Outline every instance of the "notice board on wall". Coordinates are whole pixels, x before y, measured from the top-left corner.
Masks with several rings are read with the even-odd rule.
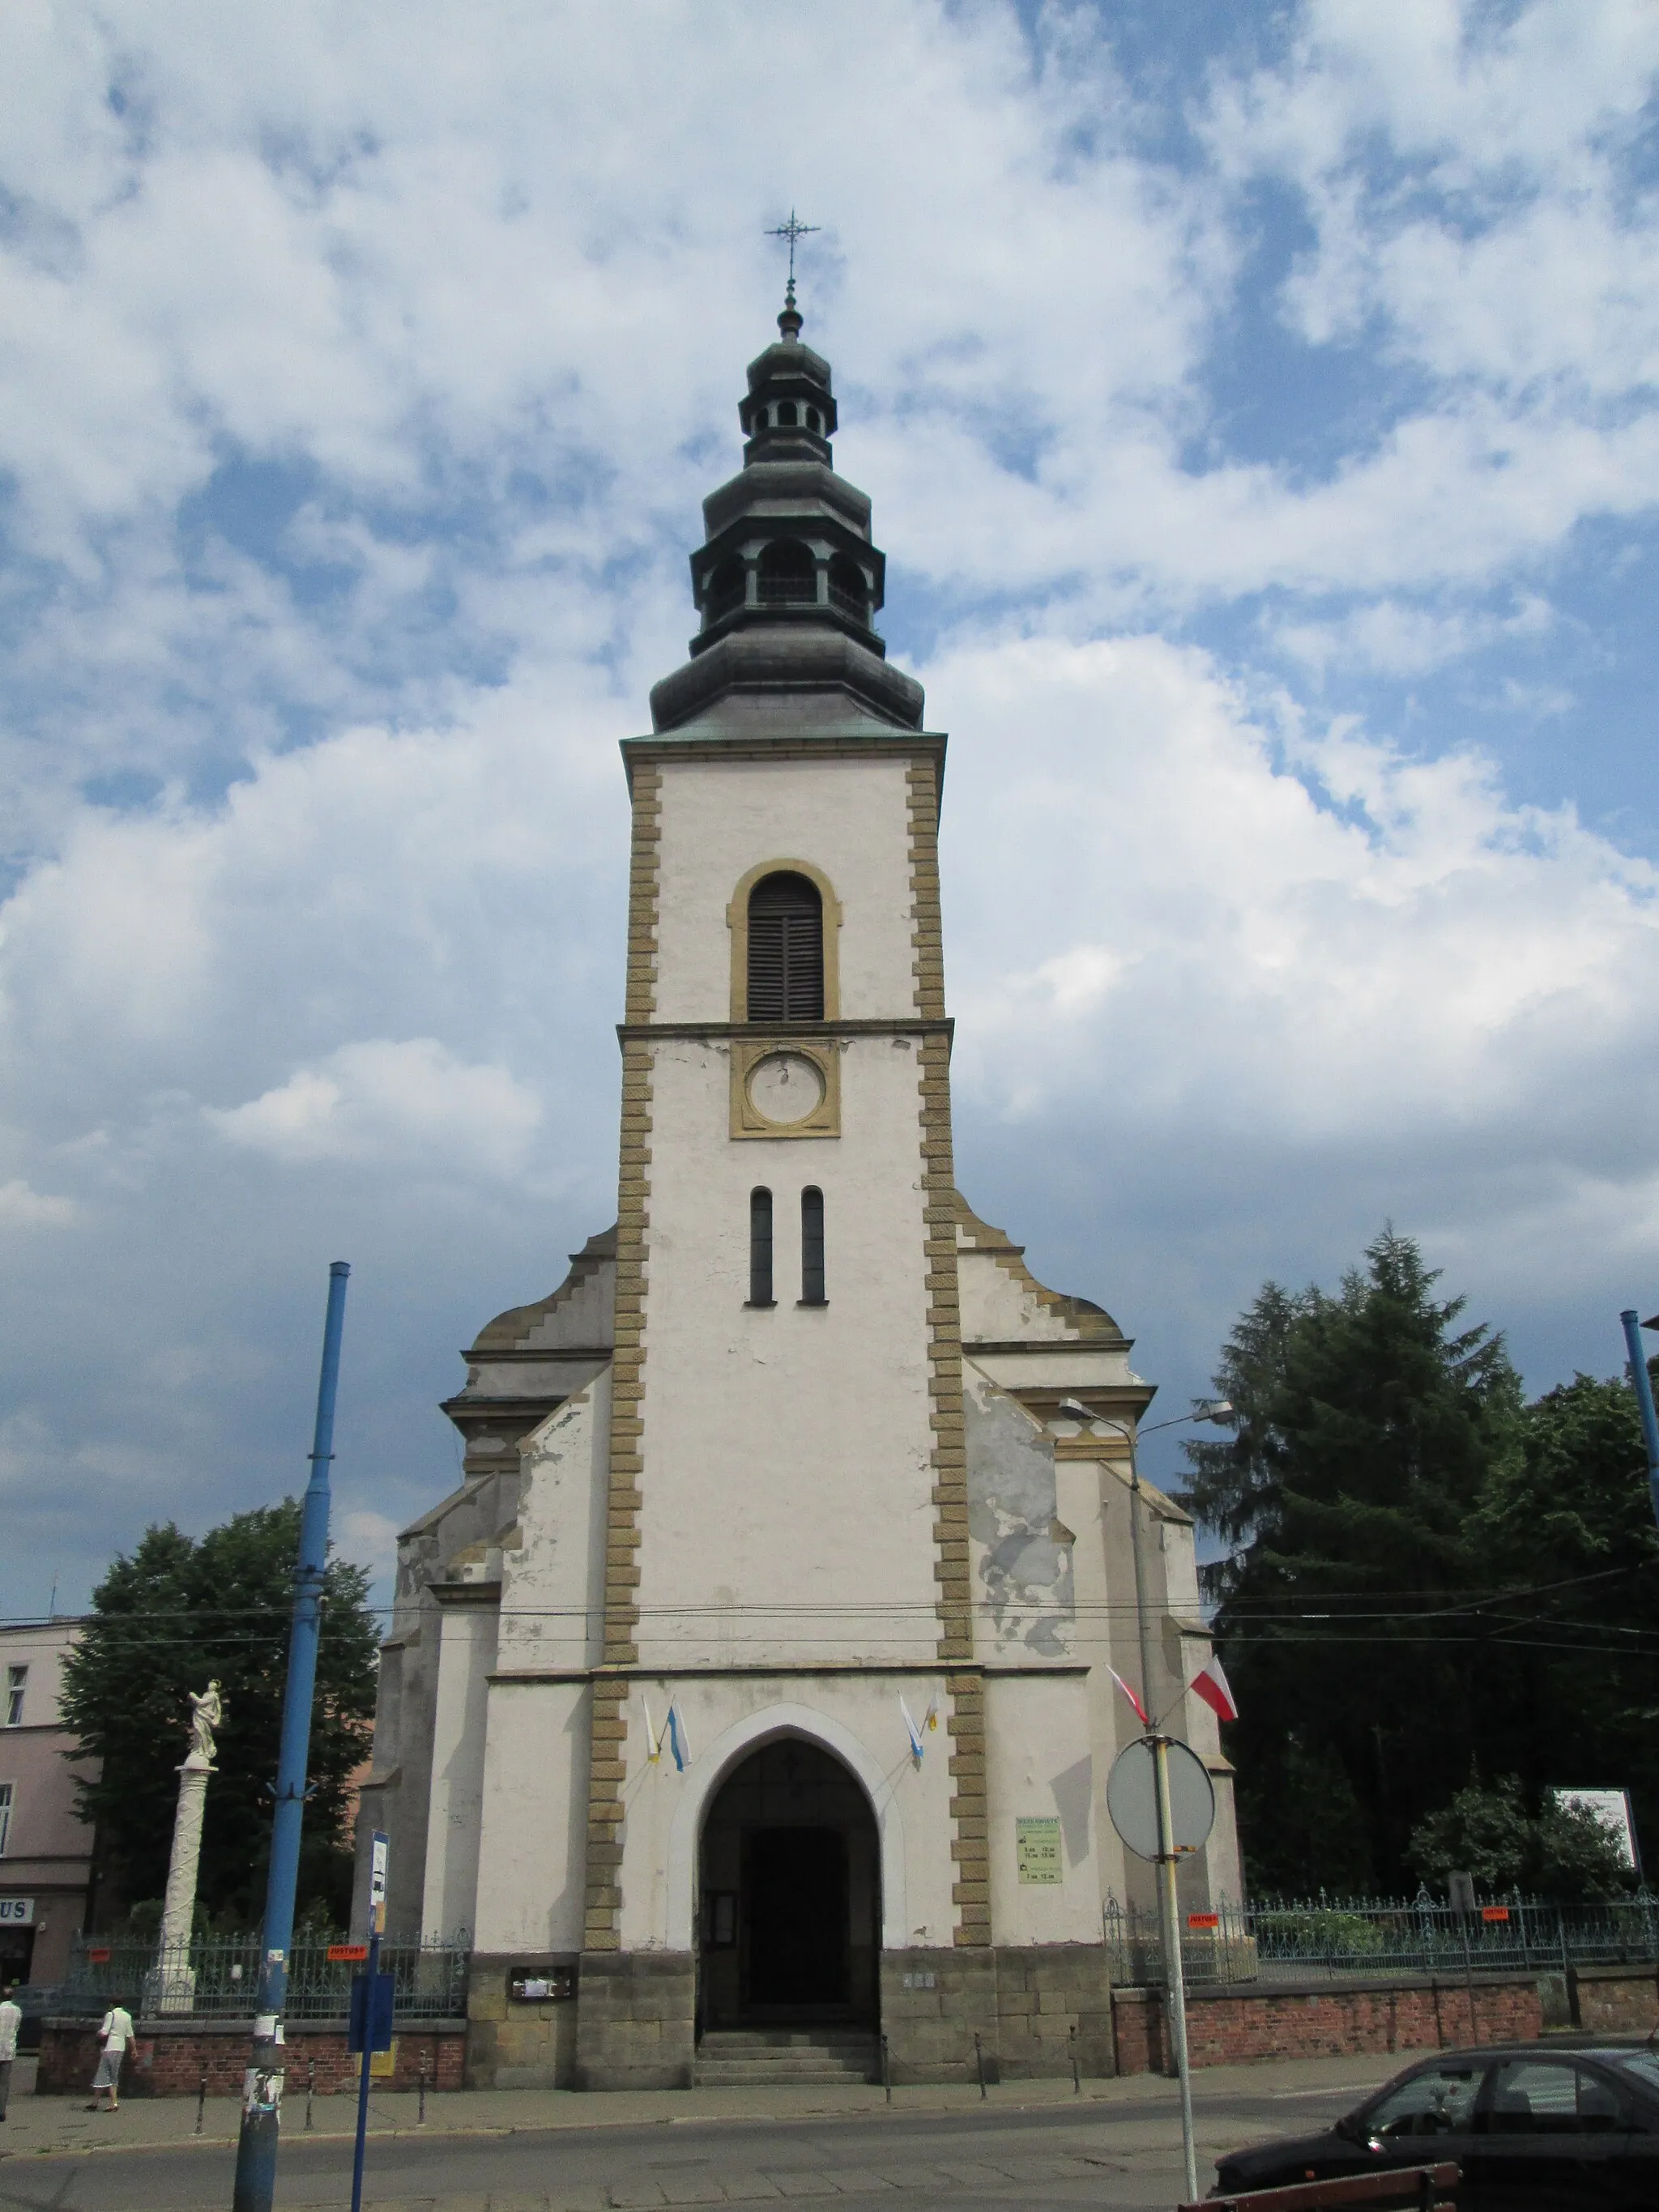
[[[1060,1886],[1063,1880],[1060,1824],[1058,1817],[1018,1817],[1015,1821],[1018,1877],[1021,1885]]]

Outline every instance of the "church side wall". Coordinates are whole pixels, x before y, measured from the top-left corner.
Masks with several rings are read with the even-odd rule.
[[[453,1940],[474,1928],[481,1817],[488,1676],[495,1661],[497,1592],[480,1588],[477,1600],[447,1601],[441,1612],[422,1917],[422,1935],[428,1940]]]
[[[1094,1852],[1095,1774],[1087,1746],[1089,1714],[1086,1679],[1080,1674],[1064,1677],[999,1674],[987,1679],[988,1794],[992,1922],[998,1946],[1101,1943],[1100,1881]],[[1057,1823],[1058,1858],[1052,1865],[1031,1863],[1021,1873],[1021,1822]],[[1029,1859],[1050,1837],[1047,1827],[1026,1831]]]

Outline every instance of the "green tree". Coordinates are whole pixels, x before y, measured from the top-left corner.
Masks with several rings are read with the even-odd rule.
[[[256,1925],[263,1906],[300,1517],[297,1500],[238,1515],[195,1541],[172,1524],[150,1527],[130,1557],[118,1556],[94,1595],[92,1616],[66,1665],[63,1711],[82,1747],[102,1761],[96,1781],[79,1783],[82,1814],[98,1824],[104,1855],[119,1888],[130,1901],[159,1899],[165,1883],[177,1792],[177,1767],[187,1747],[188,1692],[218,1679],[226,1710],[207,1799],[198,1894],[203,1910],[221,1923]],[[342,1917],[349,1899],[352,1856],[343,1830],[348,1778],[367,1754],[371,1739],[378,1637],[362,1568],[334,1559],[325,1578],[299,1893],[300,1907],[320,1904]]]
[[[1486,1585],[1529,1594],[1486,1608],[1481,1618],[1493,1637],[1480,1682],[1481,1765],[1517,1774],[1529,1803],[1557,1786],[1617,1786],[1632,1790],[1639,1832],[1659,1841],[1659,1749],[1654,1659],[1659,1656],[1659,1547],[1634,1395],[1624,1379],[1603,1380],[1580,1374],[1528,1407],[1519,1451],[1492,1471],[1472,1532],[1484,1562]]]
[[[1182,1502],[1230,1543],[1230,1555],[1206,1571],[1218,1636],[1242,1711],[1228,1745],[1240,1768],[1239,1812],[1248,1867],[1294,1866],[1304,1888],[1349,1887],[1361,1867],[1383,1889],[1404,1883],[1409,1836],[1425,1814],[1450,1797],[1471,1766],[1477,1641],[1451,1611],[1483,1572],[1473,1525],[1489,1484],[1520,1451],[1521,1391],[1500,1338],[1484,1327],[1460,1328],[1463,1300],[1440,1300],[1416,1243],[1387,1229],[1334,1294],[1267,1285],[1228,1340],[1214,1385],[1236,1407],[1229,1440],[1188,1446],[1194,1470]],[[1309,1777],[1328,1776],[1322,1817],[1309,1814]],[[1283,1848],[1286,1821],[1300,1848]]]
[[[1528,1813],[1519,1778],[1511,1774],[1486,1785],[1476,1778],[1414,1830],[1408,1846],[1408,1861],[1421,1876],[1443,1886],[1452,1871],[1469,1872],[1478,1891],[1490,1894],[1516,1889],[1565,1905],[1608,1899],[1625,1893],[1630,1886],[1623,1854],[1616,1842],[1589,1811],[1545,1798],[1537,1814]]]

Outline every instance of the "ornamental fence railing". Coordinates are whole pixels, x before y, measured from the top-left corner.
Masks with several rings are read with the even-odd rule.
[[[256,1934],[200,1937],[165,1949],[153,1940],[85,1935],[76,1937],[66,1978],[58,1994],[64,2014],[96,2015],[118,2001],[137,2014],[228,2018],[252,2017],[261,1959],[261,1938]],[[380,1968],[394,1978],[394,2018],[410,2021],[465,2016],[470,1950],[465,1942],[383,1939]],[[289,1954],[285,2014],[295,2020],[337,2019],[347,2015],[352,1976],[365,1970],[365,1947],[340,1938],[298,1941]]]
[[[1659,1899],[1644,1889],[1629,1899],[1565,1907],[1515,1895],[1483,1899],[1468,1915],[1423,1894],[1410,1899],[1363,1898],[1265,1899],[1245,1906],[1224,1902],[1213,1911],[1184,1913],[1181,1947],[1186,1978],[1195,1984],[1291,1981],[1316,1978],[1563,1972],[1590,1965],[1642,1965],[1659,1969]],[[1154,1984],[1164,1979],[1158,1913],[1108,1900],[1103,1921],[1112,1982],[1119,1985]]]

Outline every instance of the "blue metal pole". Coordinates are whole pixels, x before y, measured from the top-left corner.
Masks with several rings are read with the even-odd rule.
[[[323,1583],[326,1570],[333,1426],[349,1265],[331,1263],[309,1483],[303,1501],[293,1610],[252,2050],[245,2081],[232,2212],[272,2212],[285,2057],[283,2021],[295,1901]]]
[[[380,1935],[378,1913],[371,1916],[368,1959],[367,1964],[367,1984],[353,2166],[350,2212],[361,2212],[365,2163],[367,2127],[372,2069],[374,2001],[379,1972]]]
[[[1626,1310],[1620,1316],[1628,1348],[1630,1373],[1636,1396],[1648,1465],[1650,1486],[1656,1522],[1659,1522],[1659,1418],[1656,1417],[1655,1401],[1636,1309]]]

